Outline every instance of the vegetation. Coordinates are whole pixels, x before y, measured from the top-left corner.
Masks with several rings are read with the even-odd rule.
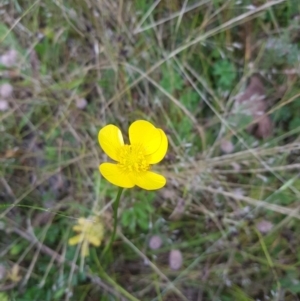
[[[158,301],[189,300],[193,301],[300,300],[300,222],[299,203],[300,189],[299,168],[300,96],[299,69],[300,45],[300,4],[298,0],[171,0],[151,1],[145,0],[111,1],[83,0],[47,1],[3,0],[0,4],[0,251],[0,300],[43,301],[96,301],[129,300]],[[96,140],[100,129],[110,123],[119,127],[125,137],[129,124],[138,119],[148,120],[168,135],[169,147],[166,157],[155,169],[167,178],[167,185],[159,190],[125,189],[120,200],[118,230],[111,248],[103,252],[111,237],[113,226],[113,213],[111,205],[119,189],[100,176],[98,165],[108,160]],[[78,220],[96,213],[100,216],[104,229],[103,241],[89,246],[89,256],[81,256],[80,245],[70,246],[67,242],[77,234],[72,230]]]

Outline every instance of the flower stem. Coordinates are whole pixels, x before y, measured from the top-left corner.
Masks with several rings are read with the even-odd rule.
[[[111,248],[111,246],[114,241],[116,233],[116,230],[118,222],[118,210],[120,199],[123,190],[122,186],[121,188],[120,186],[115,200],[112,205],[113,209],[114,223],[113,227],[113,231],[109,242],[104,249],[101,255],[101,257],[103,257],[107,251]]]
[[[112,203],[114,218],[114,225],[113,232],[111,237],[110,244],[112,244],[115,238],[116,231],[118,220],[118,210],[120,198],[122,193],[123,189],[122,187],[119,187],[118,193],[116,198],[113,204]]]
[[[94,247],[92,250],[92,256],[99,270],[98,269],[98,273],[101,278],[101,279],[105,280],[117,291],[131,301],[140,301],[140,300],[136,298],[127,291],[121,286],[113,279],[107,274],[101,265],[99,260],[97,256]]]

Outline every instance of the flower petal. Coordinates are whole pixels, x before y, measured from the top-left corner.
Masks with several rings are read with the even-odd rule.
[[[129,135],[130,143],[133,144],[141,144],[145,148],[146,154],[147,155],[151,154],[157,151],[161,143],[162,136],[161,135],[159,129],[155,128],[150,122],[143,120],[137,120],[130,125],[129,130]]]
[[[72,246],[77,244],[81,243],[82,239],[83,241],[83,236],[84,235],[81,234],[77,235],[73,237],[68,240],[68,244]]]
[[[80,217],[77,222],[79,225],[85,225],[86,223],[86,218]]]
[[[134,178],[135,184],[141,188],[148,190],[154,190],[162,188],[166,183],[166,178],[163,176],[159,174],[149,171],[139,174],[136,174]]]
[[[95,246],[100,246],[101,242],[101,241],[100,237],[97,237],[93,235],[88,235],[87,239],[89,243]]]
[[[73,227],[73,231],[78,232],[82,232],[84,230],[84,226],[82,225],[74,225]]]
[[[89,245],[87,240],[84,240],[81,247],[81,256],[84,257],[88,256],[89,254]]]
[[[105,179],[111,183],[117,186],[125,188],[131,188],[134,186],[134,182],[131,180],[129,176],[123,173],[117,165],[118,164],[108,163],[102,163],[99,167],[100,172]]]
[[[160,131],[162,139],[161,142],[161,144],[157,151],[152,154],[148,156],[148,161],[150,164],[154,164],[158,163],[165,157],[168,147],[168,140],[166,135],[163,130],[159,129],[158,130]]]
[[[118,161],[118,151],[120,147],[124,145],[123,137],[121,132],[119,128],[111,124],[104,127],[99,131],[98,138],[99,143],[104,152],[112,159],[116,161]]]

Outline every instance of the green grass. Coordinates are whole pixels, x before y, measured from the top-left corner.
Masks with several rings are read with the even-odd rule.
[[[13,96],[7,100],[10,108],[0,113],[0,268],[10,272],[15,263],[19,266],[20,281],[15,283],[0,274],[0,300],[41,301],[70,300],[81,301],[141,300],[145,301],[200,300],[216,301],[245,300],[298,300],[300,296],[299,200],[300,190],[299,174],[300,86],[298,79],[300,50],[299,29],[300,4],[296,0],[256,1],[215,0],[207,1],[148,1],[144,0],[116,1],[33,1],[13,0],[0,4],[0,56],[12,49],[18,50],[18,61],[14,67],[0,66],[0,83],[10,83],[14,89]],[[99,129],[109,123],[117,125],[126,136],[128,126],[136,119],[146,119],[165,131],[169,139],[169,148],[166,158],[157,168],[168,180],[166,187],[153,193],[137,189],[125,190],[120,203],[119,233],[110,251],[101,259],[101,254],[110,237],[113,222],[110,204],[118,190],[99,175],[98,165],[106,159],[96,139]],[[246,88],[250,78],[257,74],[265,88],[267,113],[272,121],[272,132],[266,139],[259,139],[246,129],[253,120],[248,111],[235,111],[235,97]],[[106,230],[105,239],[100,248],[91,247],[91,255],[83,261],[78,248],[68,245],[68,239],[74,235],[72,228],[79,217],[87,217],[95,211],[101,213]],[[180,270],[172,270],[169,265],[170,250],[181,250],[183,261]],[[164,243],[158,250],[151,250],[148,244],[152,235],[160,235]],[[229,154],[222,153],[222,139],[233,142],[234,150]],[[260,228],[262,220],[273,224],[266,234]],[[84,108],[77,107],[80,98],[88,100]],[[174,210],[179,210],[175,218],[170,217]]]

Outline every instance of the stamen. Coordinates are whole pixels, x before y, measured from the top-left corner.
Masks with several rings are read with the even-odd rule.
[[[125,172],[141,172],[146,171],[149,169],[149,165],[145,152],[144,148],[140,145],[125,145],[120,148],[119,155],[119,167]]]

